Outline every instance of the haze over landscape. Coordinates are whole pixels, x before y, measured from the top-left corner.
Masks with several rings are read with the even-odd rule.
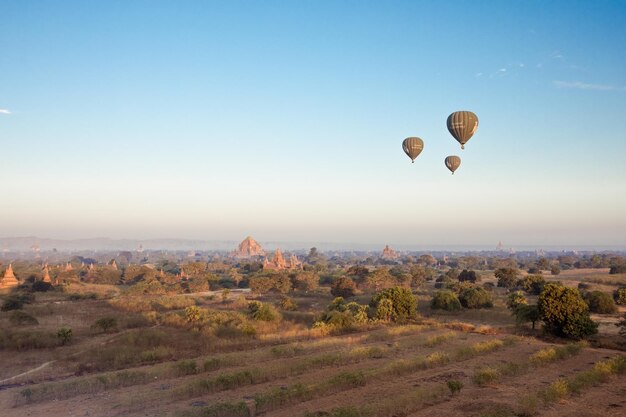
[[[351,243],[379,245],[493,247],[500,240],[513,247],[625,248],[626,144],[626,16],[624,2],[481,2],[470,7],[462,2],[182,2],[0,2],[0,137],[2,141],[0,236],[33,236],[65,239],[103,237],[136,239],[173,238],[234,242],[251,233],[262,241]],[[446,116],[458,109],[472,109],[480,118],[480,128],[463,152],[445,129]],[[426,148],[413,165],[399,148],[406,136],[421,136]],[[442,164],[448,154],[461,155],[464,163],[453,177]]]
[[[450,0],[107,0],[0,0],[0,417],[624,417],[626,408],[626,7],[626,1]]]

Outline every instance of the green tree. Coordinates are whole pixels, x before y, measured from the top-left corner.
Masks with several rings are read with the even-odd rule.
[[[522,291],[517,291],[510,293],[507,298],[507,308],[513,311],[515,311],[516,308],[521,305],[526,305],[529,303],[528,302]]]
[[[295,289],[307,293],[316,290],[319,286],[319,282],[320,278],[318,273],[313,271],[300,271],[293,274],[291,274],[292,284]]]
[[[538,307],[540,318],[544,323],[545,328],[549,333],[560,336],[579,339],[597,332],[597,324],[592,321],[589,315],[589,308],[581,296],[577,289],[572,289],[556,283],[547,283],[544,288],[538,299]]]
[[[462,306],[466,308],[472,309],[485,308],[489,308],[493,307],[493,302],[492,295],[483,288],[476,286],[470,286],[472,287],[467,287],[461,290],[459,296],[459,300]]]
[[[626,305],[626,287],[620,287],[614,291],[613,295],[615,303],[621,305]]]
[[[436,309],[440,309],[448,311],[457,311],[461,310],[461,305],[459,300],[457,296],[454,292],[447,290],[441,291],[435,291],[431,303],[431,308]]]
[[[394,277],[392,276],[387,268],[378,268],[366,276],[363,286],[364,288],[376,291],[386,288],[393,287],[396,283]]]
[[[415,317],[417,313],[417,300],[410,290],[402,287],[393,287],[384,289],[374,295],[370,303],[371,308],[377,309],[381,304],[382,300],[390,300],[392,305],[392,311],[390,319],[395,322],[406,322],[407,320]],[[384,302],[382,307],[387,308],[388,306],[388,302]]]
[[[60,340],[62,345],[65,345],[71,341],[72,337],[72,329],[68,327],[60,327],[57,332],[57,336]]]
[[[251,301],[248,305],[248,310],[250,315],[254,320],[265,321],[270,322],[278,320],[280,316],[273,306],[269,304],[258,302],[260,301]]]
[[[203,315],[202,311],[199,307],[195,306],[188,306],[190,307],[186,307],[184,311],[185,319],[188,323],[197,323],[201,321],[203,317]]]
[[[331,294],[335,297],[341,297],[346,298],[354,296],[356,291],[356,285],[352,279],[346,276],[342,276],[337,279],[333,282],[331,289]]]
[[[516,285],[519,273],[518,268],[499,268],[493,273],[497,279],[497,287],[512,288]]]
[[[514,315],[516,319],[516,323],[519,325],[528,322],[532,322],[532,329],[535,329],[536,322],[540,320],[540,314],[537,305],[518,304],[513,311],[513,315]]]
[[[613,299],[610,294],[599,291],[593,291],[585,294],[584,298],[588,305],[591,312],[601,314],[611,314],[617,312],[617,308]]]
[[[462,282],[469,282],[474,283],[481,280],[480,279],[474,270],[470,270],[465,269],[461,271],[458,276],[458,280]]]
[[[542,292],[546,282],[542,275],[528,275],[522,279],[519,284],[521,284],[522,288],[529,294],[538,295]]]

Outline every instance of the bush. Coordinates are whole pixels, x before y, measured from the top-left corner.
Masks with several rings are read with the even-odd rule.
[[[436,291],[433,296],[431,303],[431,308],[435,309],[439,309],[449,311],[457,311],[461,310],[461,304],[457,296],[454,292],[447,290],[443,291]]]
[[[278,320],[279,316],[278,312],[274,309],[271,305],[262,303],[258,301],[253,301],[248,304],[248,310],[250,315],[254,320],[265,321],[270,322]]]
[[[286,297],[282,297],[279,303],[280,308],[285,311],[296,311],[298,308],[297,304],[292,298]]]
[[[34,301],[34,296],[31,294],[18,294],[12,295],[6,297],[2,306],[0,309],[2,311],[7,311],[18,310],[23,308],[24,304],[28,304]]]
[[[388,302],[385,302],[381,305],[382,300],[389,300],[391,303],[391,310],[390,319],[395,322],[404,322],[407,320],[416,316],[417,308],[417,299],[413,295],[409,289],[398,287],[383,289],[383,290],[374,295],[370,303],[370,306],[376,309],[384,306],[388,307]]]
[[[320,320],[314,323],[314,327],[318,328],[322,328],[325,326],[329,326],[340,329],[341,328],[348,328],[363,324],[368,321],[368,317],[369,307],[355,302],[346,303],[342,297],[336,297],[333,301],[327,308],[327,311],[321,316]]]
[[[489,308],[493,307],[492,295],[483,288],[474,286],[467,288],[463,289],[459,295],[459,300],[462,306],[466,308],[472,309],[485,308]]]
[[[540,317],[539,311],[537,305],[518,304],[513,310],[513,314],[516,319],[516,323],[519,325],[528,322],[532,322],[532,328],[534,331],[536,322],[539,321]]]
[[[51,284],[50,283],[38,280],[33,283],[32,287],[32,291],[39,292],[46,292],[52,289],[53,288]]]
[[[527,300],[522,291],[516,291],[509,294],[506,304],[507,304],[507,308],[511,310],[515,310],[519,305],[523,305],[528,304]]]
[[[613,295],[615,303],[621,305],[626,305],[626,287],[621,287],[614,291]]]
[[[611,266],[610,269],[609,274],[619,274],[626,273],[626,264],[622,265]]]
[[[589,315],[589,308],[579,293],[577,289],[572,289],[556,283],[550,283],[545,285],[543,292],[539,295],[538,304],[539,315],[544,324],[547,331],[555,335],[578,339],[597,332],[597,324],[592,321]]]
[[[463,387],[464,386],[462,382],[458,380],[448,380],[447,383],[448,388],[453,395],[459,393]]]
[[[341,276],[334,282],[331,288],[331,294],[335,297],[341,297],[346,298],[353,297],[356,292],[356,285],[352,279],[348,277]]]
[[[9,319],[10,322],[15,325],[35,325],[39,324],[38,320],[34,317],[22,311],[16,310],[11,312]]]
[[[72,329],[67,327],[61,327],[57,332],[57,336],[59,340],[60,340],[62,345],[64,345],[70,342],[72,338]]]
[[[498,281],[497,284],[498,287],[511,288],[515,286],[517,282],[518,270],[514,268],[498,268],[494,274]]]
[[[611,314],[617,312],[617,308],[613,299],[609,294],[599,291],[593,291],[585,295],[585,300],[589,307],[590,311],[595,313],[602,314]]]
[[[458,280],[462,282],[470,282],[474,283],[480,280],[475,271],[471,270],[467,270],[465,269],[461,271],[461,272],[458,276]]]
[[[538,295],[542,292],[545,285],[545,279],[540,275],[528,275],[521,280],[520,283],[524,290],[529,294]]]
[[[107,332],[116,328],[117,326],[117,319],[113,317],[104,317],[97,320],[96,321],[92,326],[92,328],[96,330],[99,329],[103,332]]]

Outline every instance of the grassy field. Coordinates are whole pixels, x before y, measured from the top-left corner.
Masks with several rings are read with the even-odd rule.
[[[542,336],[540,331],[517,327],[505,305],[505,290],[496,287],[494,308],[447,313],[429,309],[433,283],[427,283],[417,294],[419,319],[403,325],[371,324],[332,334],[310,326],[333,298],[326,291],[293,297],[298,311],[279,311],[280,318],[273,321],[252,320],[247,313],[248,293],[231,293],[224,296],[159,296],[125,297],[114,288],[102,288],[95,299],[86,292],[79,296],[58,292],[37,294],[35,302],[26,305],[22,311],[37,320],[39,324],[17,325],[12,312],[0,312],[0,323],[4,341],[0,371],[0,408],[3,416],[47,415],[104,416],[303,416],[513,416],[552,415],[621,416],[626,408],[625,356],[619,345],[620,336],[603,332],[588,342],[570,342]],[[583,282],[602,281],[601,285],[613,286],[624,277],[601,274],[564,273],[547,279]],[[186,318],[195,307],[206,316],[210,325],[197,326]],[[72,328],[72,338],[63,345],[55,334],[60,327]],[[279,303],[278,295],[257,298],[269,304]],[[110,327],[102,324],[104,318],[115,324]],[[494,279],[487,275],[482,282]]]

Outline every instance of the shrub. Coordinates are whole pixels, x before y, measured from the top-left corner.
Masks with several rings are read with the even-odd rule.
[[[328,326],[336,328],[347,328],[365,323],[368,321],[368,315],[369,307],[355,302],[346,303],[342,297],[336,297],[328,307],[326,312],[321,316],[320,320],[313,324],[315,328],[324,328],[324,326]]]
[[[449,311],[457,311],[461,310],[461,304],[457,296],[454,292],[447,290],[442,291],[436,291],[433,296],[431,303],[431,308],[435,309],[439,309]]]
[[[509,294],[506,304],[507,304],[507,308],[511,310],[515,310],[518,306],[528,304],[527,300],[522,291],[516,291]]]
[[[60,340],[62,345],[64,345],[70,342],[72,338],[72,329],[67,327],[62,327],[58,329],[57,334],[58,339]]]
[[[626,264],[621,265],[611,266],[610,269],[609,274],[619,274],[626,273]]]
[[[462,382],[458,380],[448,380],[447,383],[448,388],[450,391],[452,395],[454,395],[460,392],[463,387],[464,386]]]
[[[284,297],[280,299],[279,305],[282,310],[289,311],[296,311],[298,308],[297,304],[292,298],[286,297]]]
[[[279,316],[278,312],[274,309],[271,305],[262,303],[258,301],[253,301],[248,304],[248,310],[251,317],[255,320],[272,322],[278,320]]]
[[[197,373],[199,369],[198,370],[197,364],[195,360],[189,359],[191,360],[183,360],[178,362],[173,365],[175,371],[178,376],[192,375]]]
[[[462,290],[459,296],[459,300],[462,306],[470,309],[485,308],[489,308],[493,307],[492,295],[483,288],[474,286],[469,288]]]
[[[32,291],[39,292],[46,292],[52,289],[53,288],[51,284],[43,281],[38,280],[33,283],[32,287]]]
[[[514,268],[500,268],[495,271],[494,275],[497,279],[497,287],[511,288],[515,286],[517,282],[518,270]]]
[[[96,321],[92,326],[93,329],[99,329],[103,332],[107,332],[116,328],[117,326],[117,322],[116,318],[112,317],[104,317],[97,320]]]
[[[585,300],[587,303],[591,312],[602,314],[611,314],[617,312],[617,308],[613,299],[609,294],[599,291],[593,291],[585,295]]]
[[[23,308],[24,303],[19,297],[11,296],[6,298],[2,305],[0,309],[2,311],[7,311],[18,310]]]
[[[398,287],[393,287],[391,288],[386,288],[374,295],[370,303],[370,306],[376,309],[384,306],[389,308],[389,303],[385,302],[381,305],[382,300],[389,300],[391,303],[391,310],[390,319],[395,322],[404,322],[407,320],[416,316],[417,308],[417,299],[413,295],[409,289]]]
[[[548,283],[545,287],[538,300],[538,307],[540,318],[544,322],[546,330],[554,335],[574,338],[578,339],[597,332],[597,324],[593,322],[589,316],[589,308],[580,295],[577,289],[572,289],[556,283]]]
[[[195,323],[200,322],[203,318],[202,310],[199,307],[195,306],[190,306],[185,308],[184,312],[185,318],[186,321],[190,323]]]
[[[525,291],[530,294],[536,295],[540,294],[543,289],[545,285],[545,279],[540,275],[528,275],[521,280],[520,283],[524,290]]]
[[[461,271],[461,272],[458,276],[458,280],[462,282],[470,282],[474,283],[480,280],[475,271],[471,270],[467,270],[465,269]]]
[[[354,297],[356,290],[356,285],[352,279],[348,277],[342,276],[336,279],[331,288],[331,294],[335,297],[341,297],[345,298]]]
[[[532,328],[534,331],[536,322],[540,320],[540,314],[537,306],[535,305],[520,304],[513,310],[513,314],[516,319],[516,323],[519,325],[528,322],[532,322]]]
[[[626,287],[621,287],[614,291],[613,295],[615,303],[621,305],[626,305]]]
[[[39,324],[38,320],[34,317],[22,311],[19,310],[15,310],[10,313],[9,320],[13,325],[35,325]]]

